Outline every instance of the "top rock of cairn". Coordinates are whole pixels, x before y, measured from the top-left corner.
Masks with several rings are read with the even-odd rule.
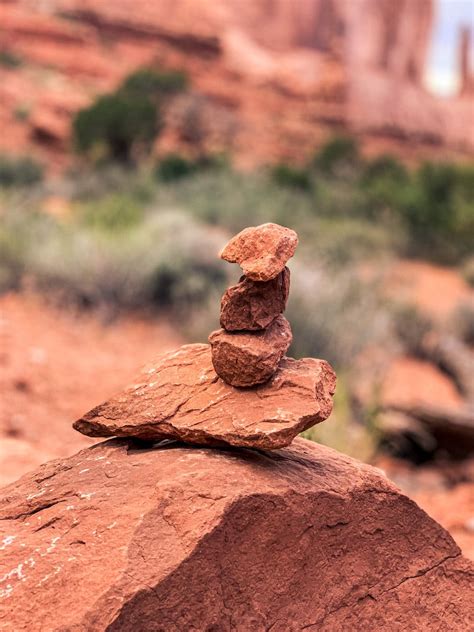
[[[331,412],[336,380],[334,372],[327,362],[310,358],[295,360],[284,357],[292,341],[291,327],[283,315],[289,293],[290,273],[285,264],[294,253],[298,240],[295,231],[273,224],[265,224],[258,227],[247,228],[231,240],[220,254],[224,259],[240,263],[245,273],[238,284],[226,290],[221,303],[221,329],[209,335],[210,345],[187,345],[162,357],[143,371],[137,382],[115,397],[95,408],[73,424],[75,429],[89,436],[129,436],[151,441],[175,439],[194,444],[217,446],[229,445],[267,449],[280,448],[290,444],[297,434],[328,417]]]
[[[255,227],[250,227],[243,230],[230,240],[221,252],[219,257],[231,263],[239,263],[246,277],[254,281],[268,281],[275,278],[284,268],[288,260],[294,255],[298,242],[298,236],[294,230],[272,223],[268,223]]]

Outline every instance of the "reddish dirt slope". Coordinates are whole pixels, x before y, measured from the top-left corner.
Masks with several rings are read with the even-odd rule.
[[[167,323],[128,316],[108,326],[101,324],[97,317],[76,315],[46,306],[36,297],[8,295],[0,298],[0,391],[3,395],[0,410],[0,434],[2,438],[0,453],[0,485],[15,479],[45,460],[71,454],[93,441],[72,430],[71,423],[85,412],[119,390],[131,380],[139,367],[158,354],[180,344],[179,337]]]

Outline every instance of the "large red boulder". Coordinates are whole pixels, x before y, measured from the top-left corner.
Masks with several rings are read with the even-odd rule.
[[[11,631],[105,632],[262,631],[282,632],[308,630],[328,632],[445,630],[465,632],[474,628],[473,565],[464,559],[450,535],[400,492],[377,470],[323,447],[298,438],[291,447],[275,452],[259,452],[243,449],[218,450],[171,444],[150,448],[126,439],[114,439],[83,450],[69,459],[50,462],[6,488],[0,504],[0,629]]]

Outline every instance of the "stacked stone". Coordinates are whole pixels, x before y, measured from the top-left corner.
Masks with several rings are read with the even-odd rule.
[[[280,362],[292,342],[292,335],[289,323],[282,314],[286,308],[290,284],[290,272],[286,265],[288,259],[292,257],[298,243],[297,234],[292,230],[273,223],[268,223],[260,226],[247,228],[231,239],[219,255],[228,262],[240,264],[244,274],[236,285],[229,288],[222,297],[220,319],[222,329],[212,332],[209,337],[212,353],[212,360],[215,371],[227,383],[236,387],[250,387],[267,382],[276,372]]]
[[[289,324],[282,315],[287,303],[290,278],[286,263],[294,253],[298,241],[295,231],[273,224],[245,229],[230,241],[221,254],[225,260],[241,263],[244,273],[238,284],[228,289],[222,298],[221,309],[222,329],[211,334],[209,344],[190,344],[163,355],[150,365],[122,392],[91,410],[73,424],[76,430],[91,437],[135,437],[145,441],[178,440],[189,444],[219,447],[228,445],[269,450],[285,447],[301,432],[326,419],[331,413],[336,382],[334,371],[326,361],[312,358],[295,359],[284,357],[292,338]]]

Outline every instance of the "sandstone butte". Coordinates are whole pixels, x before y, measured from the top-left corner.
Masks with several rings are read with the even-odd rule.
[[[298,243],[297,234],[291,229],[272,223],[268,223],[255,227],[248,227],[232,238],[220,253],[221,258],[232,263],[239,263],[246,277],[255,281],[268,281],[274,278],[284,269],[287,262],[294,254]]]
[[[310,358],[298,360],[284,357],[277,372],[266,384],[247,390],[237,389],[227,384],[216,375],[212,362],[210,346],[202,344],[184,345],[174,352],[163,355],[156,363],[144,369],[136,382],[120,394],[90,411],[74,423],[74,428],[84,434],[97,437],[128,436],[150,441],[159,441],[163,439],[178,439],[187,443],[214,446],[230,445],[268,449],[280,448],[290,443],[298,433],[327,418],[331,412],[336,379],[333,371],[327,362]]]
[[[243,449],[210,449],[170,444],[152,449],[127,439],[114,439],[92,446],[67,459],[49,462],[4,489],[0,507],[0,629],[17,632],[180,632],[187,631],[288,632],[305,630],[323,632],[469,631],[474,628],[474,565],[463,557],[450,535],[399,491],[378,471],[327,448],[298,438],[290,448],[267,453]]]

